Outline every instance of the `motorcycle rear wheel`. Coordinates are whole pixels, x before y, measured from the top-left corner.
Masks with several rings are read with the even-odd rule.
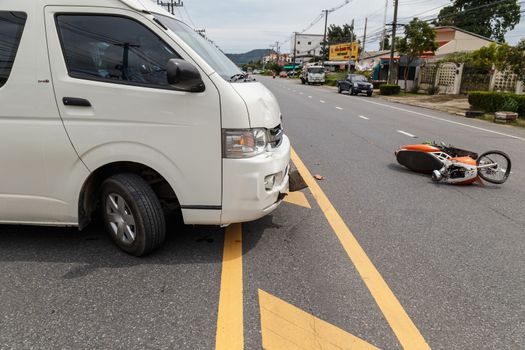
[[[502,184],[506,182],[511,172],[511,161],[509,156],[506,153],[495,150],[486,152],[479,156],[476,162],[477,166],[484,166],[478,169],[478,175],[484,180],[491,183],[498,184]],[[494,166],[485,167],[490,164],[494,164]]]

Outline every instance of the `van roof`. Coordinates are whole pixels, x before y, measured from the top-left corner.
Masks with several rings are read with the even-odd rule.
[[[163,15],[177,19],[176,17],[151,0],[0,0],[0,8],[4,9],[5,8],[17,5],[26,8],[27,6],[34,5],[38,6],[37,3],[60,6],[98,6],[105,7],[103,6],[114,7],[129,8],[135,11],[153,13]]]
[[[162,7],[154,3],[153,1],[149,0],[120,0],[120,2],[133,9],[139,11],[145,11],[153,13],[156,13],[172,17],[174,17],[172,14],[167,11]]]

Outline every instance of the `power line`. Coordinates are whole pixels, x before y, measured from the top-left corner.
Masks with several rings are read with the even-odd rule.
[[[187,17],[189,21],[195,29],[197,27],[191,18],[186,8],[186,6],[183,6],[182,8]]]

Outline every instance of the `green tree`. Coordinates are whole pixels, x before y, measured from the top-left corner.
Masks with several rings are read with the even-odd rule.
[[[407,60],[407,64],[404,71],[405,91],[407,90],[407,81],[410,64],[413,62],[425,53],[430,52],[434,53],[438,46],[436,39],[436,34],[434,28],[430,26],[427,22],[419,20],[418,18],[414,18],[409,24],[405,26],[405,36],[399,40],[399,44],[397,44],[397,49],[399,53],[406,56]]]
[[[525,84],[525,39],[523,39],[515,46],[510,46],[506,44],[499,46],[496,57],[496,62],[495,64],[496,68],[502,72],[508,73],[512,73],[516,74],[517,78]]]
[[[257,61],[252,61],[254,60],[250,61],[246,64],[242,65],[242,67],[241,67],[243,71],[247,71],[251,68],[252,70],[257,69],[261,69],[263,65],[262,61],[261,60]]]
[[[442,62],[446,62],[463,63],[473,67],[485,69],[491,69],[495,66],[502,71],[508,70],[505,67],[516,53],[520,51],[521,43],[514,47],[512,47],[507,44],[498,45],[492,42],[489,46],[481,48],[472,52],[460,52],[449,54],[439,61]]]
[[[508,31],[514,29],[521,19],[519,0],[452,0],[452,5],[445,7],[441,10],[435,23],[437,26],[454,26],[495,40],[501,42],[505,41],[504,35]]]
[[[283,68],[281,66],[274,62],[271,62],[267,64],[266,67],[267,70],[274,71],[278,74],[282,71]]]

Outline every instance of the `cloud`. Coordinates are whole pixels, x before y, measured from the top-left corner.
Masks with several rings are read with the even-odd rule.
[[[266,48],[278,41],[282,43],[291,39],[293,31],[301,31],[305,28],[320,14],[323,9],[329,9],[341,4],[344,0],[327,0],[323,1],[313,0],[232,0],[220,2],[209,0],[184,0],[185,9],[178,9],[178,17],[189,23],[188,16],[197,28],[205,28],[208,36],[212,40],[225,52],[240,53],[253,49]],[[378,33],[382,31],[385,0],[352,0],[348,5],[329,15],[329,24],[341,25],[350,22],[354,19],[357,34],[362,37],[364,29],[364,19],[368,16],[368,37],[376,39],[368,42],[367,47],[371,50],[378,48]],[[407,23],[415,15],[422,17],[436,15],[441,7],[450,4],[451,0],[400,0],[399,17],[401,23]],[[509,32],[509,41],[514,42],[519,38],[519,34],[525,32],[525,26],[523,21],[513,32]],[[322,34],[324,30],[324,20],[320,20],[308,33]],[[393,1],[389,0],[387,23],[392,22]],[[291,46],[287,43],[282,46],[282,52],[288,52]],[[402,34],[402,27],[398,33]]]

